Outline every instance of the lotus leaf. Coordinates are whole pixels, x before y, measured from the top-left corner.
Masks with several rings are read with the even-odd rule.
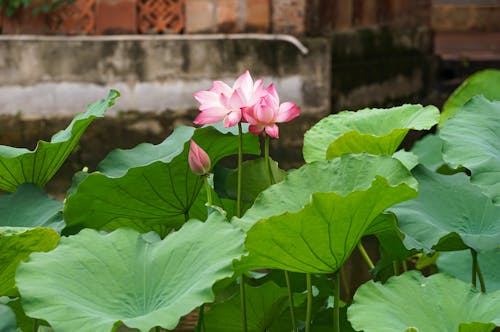
[[[122,322],[128,327],[146,331],[156,326],[172,329],[177,325],[181,317],[203,303],[212,301],[214,297],[211,288],[216,281],[233,275],[232,261],[243,254],[244,233],[230,225],[219,213],[212,213],[205,223],[192,219],[178,231],[172,233],[162,240],[157,237],[142,235],[131,229],[121,228],[106,235],[87,228],[76,235],[61,239],[60,245],[51,253],[31,255],[30,261],[19,266],[16,279],[26,312],[29,316],[44,319],[57,331],[114,331]]]

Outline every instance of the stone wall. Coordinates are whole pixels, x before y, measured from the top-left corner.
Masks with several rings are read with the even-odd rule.
[[[83,111],[88,103],[104,97],[110,88],[117,88],[123,95],[104,119],[98,119],[84,136],[78,149],[65,166],[62,177],[67,181],[62,185],[56,181],[53,190],[69,186],[70,174],[84,166],[94,169],[97,163],[113,148],[128,148],[145,141],[156,143],[164,139],[177,124],[191,125],[197,113],[197,104],[191,94],[209,88],[213,79],[224,80],[230,83],[247,68],[256,78],[263,77],[267,84],[274,81],[283,101],[289,100],[299,104],[304,114],[292,124],[282,126],[282,138],[272,146],[275,156],[287,167],[297,166],[301,161],[302,133],[313,123],[330,112],[330,55],[329,40],[320,38],[310,38],[299,41],[289,36],[245,35],[139,36],[72,37],[28,36],[0,36],[0,144],[33,148],[38,138],[47,139],[58,130],[64,128],[75,113]]]
[[[386,106],[412,102],[420,104],[431,88],[437,60],[433,53],[433,41],[431,31],[427,28],[403,28],[375,27],[337,32],[331,36],[332,62],[332,82],[331,99],[332,110],[337,111],[348,109],[354,110],[370,106],[382,107]]]
[[[292,37],[276,35],[271,36],[249,35],[192,35],[188,37],[164,36],[110,37],[50,37],[38,36],[0,37],[0,112],[4,114],[22,114],[28,116],[46,116],[69,115],[81,110],[82,106],[105,95],[108,89],[115,88],[121,91],[123,95],[117,105],[115,110],[144,112],[183,111],[195,109],[197,105],[191,93],[209,88],[213,79],[231,81],[248,68],[255,77],[264,77],[268,83],[274,81],[283,99],[292,100],[303,107],[305,113],[325,114],[329,112],[330,59],[328,41],[320,38],[304,40],[304,44]]]

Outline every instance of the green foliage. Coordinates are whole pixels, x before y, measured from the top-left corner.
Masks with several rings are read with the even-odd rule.
[[[440,127],[449,118],[454,116],[471,98],[477,95],[482,95],[490,100],[500,100],[500,70],[488,69],[475,73],[468,78],[455,90],[445,103],[441,114]]]
[[[415,197],[416,192],[404,183],[393,187],[383,178],[377,176],[369,188],[365,190],[354,191],[346,196],[341,196],[333,192],[327,193],[313,193],[310,202],[299,211],[294,213],[287,213],[261,220],[252,227],[247,233],[246,246],[250,254],[243,264],[258,268],[277,268],[291,271],[307,273],[335,273],[341,268],[359,242],[365,231],[374,219],[388,207],[403,200]]]
[[[354,112],[343,112],[326,117],[305,133],[303,154],[306,162],[310,162],[333,158],[346,153],[358,153],[365,152],[373,154],[392,155],[396,150],[410,129],[420,130],[429,129],[439,121],[439,111],[433,106],[422,107],[421,105],[403,105],[403,106],[386,109],[365,109]]]
[[[248,332],[258,332],[262,331],[277,332],[289,332],[290,328],[289,324],[290,320],[288,313],[288,292],[287,288],[281,288],[271,281],[257,287],[246,287],[246,296],[248,315]],[[229,300],[220,304],[212,305],[205,315],[205,326],[207,331],[230,332],[242,330],[241,311],[239,304],[241,300],[240,294],[237,294]],[[305,300],[305,294],[294,294],[294,304],[297,306],[302,304]]]
[[[16,330],[16,317],[14,313],[11,308],[6,305],[2,304],[0,304],[0,332],[12,332]]]
[[[130,229],[122,228],[108,234],[104,234],[87,229],[74,236],[61,239],[61,243],[53,252],[33,254],[30,261],[21,265],[18,270],[16,280],[23,299],[23,305],[29,316],[46,319],[56,331],[112,331],[122,322],[129,327],[145,331],[157,326],[173,330],[181,317],[203,303],[212,301],[214,297],[211,288],[216,281],[233,275],[232,261],[244,253],[243,244],[244,234],[226,222],[220,214],[214,213],[205,223],[195,220],[188,221],[181,229],[162,240],[151,234],[142,235]]]
[[[208,331],[243,331],[241,302],[246,303],[248,331],[291,331],[291,308],[300,331],[330,331],[332,325],[341,325],[333,331],[436,331],[489,332],[500,322],[498,251],[500,247],[500,101],[496,101],[497,70],[474,75],[448,100],[439,131],[417,143],[410,152],[396,149],[410,130],[429,129],[439,121],[439,112],[434,106],[406,105],[385,109],[369,109],[332,115],[318,122],[306,133],[303,154],[308,164],[286,173],[273,160],[267,165],[268,145],[264,148],[266,158],[253,157],[242,163],[242,172],[229,168],[242,143],[242,154],[260,155],[259,138],[248,133],[244,125],[242,138],[238,136],[239,127],[223,128],[219,123],[201,128],[179,127],[160,144],[141,144],[132,149],[112,151],[98,166],[98,172],[77,172],[64,203],[51,199],[41,187],[53,176],[94,117],[101,117],[120,94],[113,90],[107,98],[90,106],[87,112],[76,116],[67,129],[53,136],[51,142],[40,142],[34,151],[0,146],[0,189],[12,192],[0,196],[0,295],[9,295],[0,299],[0,329],[31,331],[35,317],[43,326],[39,330],[72,331],[116,331],[122,324],[141,331],[175,328],[182,316],[201,306],[207,309],[197,328]],[[190,140],[194,140],[210,156],[212,168],[206,178],[192,173],[188,162]],[[373,266],[360,244],[363,236],[377,237],[380,255]],[[345,275],[358,279],[369,275],[383,284],[370,281],[359,287],[352,304]],[[357,254],[346,268],[345,264],[357,246],[368,264],[356,267]],[[333,303],[333,281],[340,277],[343,291]],[[479,284],[486,284],[487,294],[480,294],[468,283]],[[410,268],[424,269],[428,278],[414,271],[394,276]],[[246,298],[240,295],[238,281],[246,287]],[[243,215],[236,210],[238,195],[241,199]],[[487,95],[472,98],[480,89]],[[295,303],[290,309],[289,291]],[[478,259],[471,263],[471,252]],[[238,194],[240,174],[242,192]]]
[[[55,248],[58,242],[59,235],[54,229],[38,227],[36,228],[14,227],[0,227],[0,248],[3,248],[0,252],[0,296],[5,295],[11,296],[16,294],[14,279],[17,267],[21,261],[25,261],[32,252],[45,251],[49,251]]]
[[[48,182],[61,166],[77,144],[84,131],[96,117],[103,117],[105,111],[110,107],[114,105],[115,101],[120,95],[116,90],[111,90],[107,98],[99,101],[89,106],[86,112],[76,115],[70,124],[67,128],[53,135],[50,142],[40,141],[33,152],[23,148],[15,148],[8,146],[0,145],[0,190],[13,192],[20,184],[27,183],[31,183],[43,186]]]
[[[399,161],[387,156],[376,156],[365,154],[360,155],[348,155],[326,161],[307,164],[289,174],[286,179],[282,182],[270,187],[259,195],[255,203],[242,218],[231,221],[246,230],[247,230],[260,220],[287,213],[298,212],[309,202],[313,193],[333,192],[340,196],[344,196],[354,191],[369,189],[377,176],[387,179],[391,187],[404,183],[412,188],[416,188],[417,184],[408,171]]]
[[[51,199],[47,195],[42,189],[30,183],[26,183],[19,186],[14,194],[5,194],[0,197],[0,226],[23,227],[44,227],[53,228],[60,232],[64,226],[64,222],[62,216],[62,210],[63,206],[62,202]]]
[[[400,230],[405,234],[404,243],[408,249],[419,249],[429,252],[436,250],[460,250],[470,248],[480,251],[493,250],[500,245],[500,208],[492,203],[490,199],[481,192],[479,188],[471,184],[467,176],[463,173],[452,175],[442,175],[429,171],[424,166],[420,166],[412,172],[419,183],[419,193],[418,198],[404,202],[388,209],[398,217]]]
[[[436,274],[429,277],[422,276],[419,272],[411,271],[400,276],[392,278],[384,285],[370,281],[359,288],[354,297],[354,301],[348,310],[348,317],[354,329],[369,332],[394,332],[407,331],[411,326],[418,331],[437,331],[448,332],[465,331],[491,331],[495,324],[500,324],[500,293],[482,294],[471,288],[471,285],[444,274]],[[481,329],[477,330],[471,330],[472,326]],[[475,322],[475,324],[462,324]]]
[[[213,165],[222,158],[237,152],[237,137],[230,133],[224,134],[211,127],[196,129],[189,127],[179,127],[165,141],[157,145],[141,144],[131,150],[114,150],[99,165],[99,172],[92,173],[80,182],[75,192],[67,198],[64,214],[68,226],[81,228],[86,227],[111,230],[121,227],[130,227],[142,232],[155,231],[164,235],[173,228],[177,228],[190,218],[206,219],[206,192],[202,190],[203,178],[192,173],[188,164],[189,140],[193,139],[209,154]],[[245,152],[251,154],[259,154],[258,139],[248,134],[244,138]]]
[[[472,258],[470,250],[461,250],[463,251],[444,252],[440,253],[436,263],[440,272],[447,273],[465,282],[470,282],[471,278],[471,274]],[[482,253],[478,253],[478,263],[482,272],[488,292],[500,290],[500,278],[498,277],[500,273],[500,252],[499,249]]]
[[[444,141],[443,148],[443,159],[448,163],[454,167],[463,166],[471,171],[471,182],[476,185],[480,186],[487,195],[492,198],[495,203],[500,204],[500,101],[492,102],[481,96],[472,99],[464,105],[462,109],[452,118],[448,119],[442,126],[440,132],[440,137]]]

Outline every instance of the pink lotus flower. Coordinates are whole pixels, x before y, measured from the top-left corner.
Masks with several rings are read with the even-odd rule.
[[[276,123],[280,123],[287,122],[297,117],[300,113],[300,108],[291,102],[285,102],[281,104],[280,103],[279,97],[275,89],[273,83],[266,89],[267,95],[262,98],[261,102],[256,104],[253,108],[246,108],[243,115],[246,121],[250,124],[249,131],[253,134],[258,135],[264,131],[271,137],[275,138],[279,138],[279,129]]]
[[[194,94],[194,98],[200,103],[199,109],[201,112],[194,120],[194,124],[211,124],[223,120],[224,127],[230,127],[235,125],[242,120],[242,110],[248,107],[252,107],[262,99],[267,93],[263,86],[263,81],[260,79],[254,82],[248,70],[246,70],[243,74],[238,77],[232,88],[221,81],[214,81],[211,89],[204,91],[200,91]]]
[[[208,174],[211,167],[210,159],[207,153],[198,145],[192,140],[190,142],[190,150],[188,156],[188,162],[191,169],[194,174],[199,175],[203,175]]]

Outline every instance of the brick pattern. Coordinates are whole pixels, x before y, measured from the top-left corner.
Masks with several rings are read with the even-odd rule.
[[[266,33],[270,32],[271,20],[271,0],[246,0],[246,9],[245,28],[245,32],[249,32]]]
[[[184,28],[185,17],[184,16],[184,0],[137,0],[138,16],[138,31],[141,33],[180,33]]]
[[[215,13],[216,17],[216,31],[224,33],[233,33],[240,32],[239,25],[239,0],[216,0],[216,9]]]
[[[305,32],[306,22],[306,0],[272,0],[272,11],[273,33],[285,33],[289,34],[300,35]]]
[[[307,33],[311,35],[316,35],[329,34],[335,31],[339,31],[359,28],[379,25],[402,26],[430,26],[431,6],[432,0],[307,0]]]
[[[8,16],[3,12],[2,33],[5,34],[37,34],[50,33],[49,29],[47,25],[47,17],[41,14],[37,15],[33,15],[32,12],[33,8],[30,6],[21,11],[16,12],[13,16]]]
[[[186,24],[185,29],[185,33],[206,33],[215,32],[215,4],[213,0],[186,0],[185,5]]]
[[[75,3],[60,7],[54,12],[49,15],[47,15],[50,29],[53,33],[70,34],[93,34],[95,31],[95,0],[77,0]]]
[[[32,17],[30,7],[11,18],[0,15],[3,19],[2,29],[3,33],[46,34],[78,34],[163,33],[240,33],[245,32],[323,35],[338,31],[383,24],[401,26],[430,25],[432,0],[76,0],[75,3],[59,9],[54,13]]]
[[[105,34],[132,34],[137,33],[137,6],[135,0],[96,0],[96,34],[100,35]]]

